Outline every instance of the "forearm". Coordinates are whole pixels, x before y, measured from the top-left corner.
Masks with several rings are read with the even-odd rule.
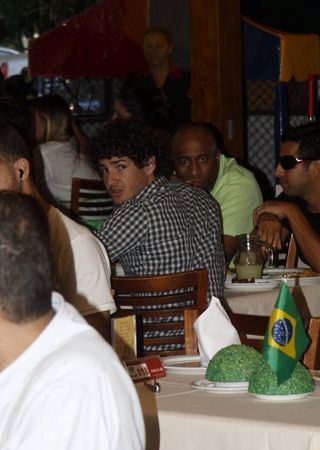
[[[320,272],[320,236],[313,229],[305,217],[298,208],[294,207],[288,212],[287,217],[291,229],[295,237],[298,246],[305,259],[315,272]]]

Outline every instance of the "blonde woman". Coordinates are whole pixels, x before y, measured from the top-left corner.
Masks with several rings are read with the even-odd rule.
[[[72,115],[67,102],[60,95],[47,95],[36,99],[32,101],[31,106],[34,122],[34,131],[35,139],[38,145],[34,151],[34,167],[36,184],[39,190],[46,200],[55,205],[66,212],[70,211],[72,178],[76,177],[90,179],[99,179],[99,175],[90,165],[85,155],[84,150],[86,142],[84,137],[75,126]]]

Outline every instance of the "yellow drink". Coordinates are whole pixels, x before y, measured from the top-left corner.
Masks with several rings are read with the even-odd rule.
[[[242,265],[236,264],[235,266],[237,278],[239,280],[257,278],[262,278],[262,264],[252,264]]]

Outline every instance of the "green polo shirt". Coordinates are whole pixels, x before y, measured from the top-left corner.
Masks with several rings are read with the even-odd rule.
[[[262,194],[254,176],[249,170],[239,165],[234,158],[228,158],[224,155],[220,155],[220,164],[218,176],[214,187],[211,194],[219,204],[221,209],[223,224],[223,234],[233,236],[250,233],[253,228],[253,222],[252,217],[254,209],[260,205],[263,201]]]

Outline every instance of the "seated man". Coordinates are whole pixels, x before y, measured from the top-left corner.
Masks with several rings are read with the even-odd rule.
[[[0,195],[0,355],[0,449],[67,450],[88,450],[125,449],[144,450],[144,425],[139,403],[135,389],[114,351],[85,321],[76,310],[57,293],[52,293],[50,275],[50,263],[47,232],[48,226],[44,212],[34,199],[28,196],[3,191]]]
[[[310,124],[286,130],[283,135],[279,161],[275,171],[275,176],[279,178],[283,191],[275,200],[266,202],[255,211],[254,218],[260,238],[270,243],[275,249],[280,249],[288,236],[292,231],[297,243],[299,255],[304,262],[311,266],[314,271],[320,272],[320,148],[320,127]]]
[[[67,300],[73,304],[88,321],[106,336],[104,312],[109,310],[114,313],[115,305],[111,294],[110,281],[110,265],[108,257],[103,246],[88,229],[76,223],[64,215],[57,209],[45,202],[36,189],[30,173],[29,153],[24,141],[16,130],[10,125],[1,125],[0,130],[0,190],[10,190],[27,194],[33,196],[46,211],[49,223],[50,243],[50,250],[52,259],[54,288],[64,295]]]
[[[140,122],[132,120],[115,120],[107,124],[100,132],[92,143],[91,157],[95,166],[100,168],[108,191],[116,206],[112,214],[101,230],[100,236],[108,251],[111,261],[120,260],[126,275],[136,276],[168,274],[206,267],[209,273],[209,284],[208,301],[214,295],[221,298],[223,294],[224,276],[225,267],[221,236],[219,209],[216,203],[207,193],[200,189],[195,189],[181,183],[167,180],[164,176],[168,167],[166,150],[157,133]]]
[[[249,234],[253,228],[252,214],[255,208],[262,203],[262,194],[253,174],[248,170],[238,164],[234,158],[228,158],[221,153],[223,146],[222,138],[219,131],[210,123],[202,122],[191,122],[181,127],[174,136],[172,146],[173,160],[176,176],[189,185],[203,188],[211,194],[219,204],[221,209],[223,228],[224,247],[227,263],[231,262],[236,250],[236,235]]]

